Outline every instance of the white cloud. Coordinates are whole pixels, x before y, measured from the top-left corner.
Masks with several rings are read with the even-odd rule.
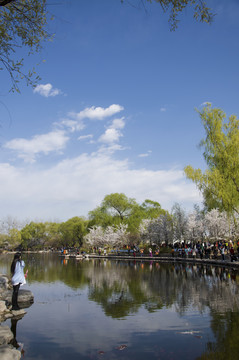
[[[142,153],[144,154],[139,154],[138,157],[148,157],[149,155],[149,153]]]
[[[86,118],[94,120],[101,120],[114,115],[119,112],[125,109],[121,106],[116,104],[113,104],[106,108],[92,106],[91,108],[86,108],[80,112],[76,114],[78,120],[80,120]]]
[[[97,152],[99,154],[103,154],[108,155],[112,154],[117,151],[120,151],[128,149],[128,148],[122,146],[118,144],[112,143],[106,143],[108,144],[104,144],[101,146],[100,147]]]
[[[58,95],[62,93],[61,92],[59,89],[55,88],[53,88],[52,84],[48,83],[46,84],[41,84],[37,85],[33,91],[35,93],[37,93],[42,96],[47,97],[53,97]]]
[[[86,127],[83,121],[84,118],[95,119],[101,120],[107,117],[109,117],[124,109],[122,106],[114,104],[105,109],[100,107],[95,107],[87,108],[78,113],[76,112],[70,112],[67,114],[67,118],[53,124],[61,128],[65,128],[71,132],[80,131]],[[125,125],[124,117],[113,120],[110,128],[117,129],[123,129]],[[78,139],[80,140],[83,138],[81,137]]]
[[[138,157],[147,157],[153,152],[150,150],[148,150],[147,153],[143,153],[138,155]]]
[[[33,166],[17,168],[5,163],[0,164],[0,217],[10,214],[21,219],[30,218],[40,218],[44,219],[57,218],[64,220],[77,215],[86,215],[91,210],[100,204],[106,194],[117,192],[125,193],[128,197],[132,197],[141,202],[148,198],[159,202],[163,208],[170,210],[172,205],[176,202],[182,203],[185,207],[201,201],[199,194],[194,185],[185,180],[182,170],[174,169],[157,171],[142,169],[134,169],[127,160],[115,160],[112,156],[102,153],[94,153],[92,154],[83,154],[72,159],[67,159],[47,169],[38,169]]]
[[[16,167],[6,163],[0,163],[0,217],[10,215],[23,219],[27,218],[56,219],[65,220],[76,215],[85,215],[100,204],[105,195],[115,192],[125,193],[129,197],[134,197],[139,203],[148,198],[160,202],[163,208],[170,209],[173,203],[177,202],[191,205],[202,200],[193,184],[187,182],[181,170],[176,169],[155,171],[143,169],[135,169],[127,159],[117,161],[113,156],[116,150],[125,150],[118,141],[123,136],[121,131],[125,125],[124,118],[113,119],[98,140],[98,150],[90,154],[85,153],[77,157],[66,159],[56,164],[38,167],[34,164],[38,155],[62,151],[65,147],[70,138],[70,134],[77,130],[83,129],[84,125],[81,119],[77,121],[77,115],[55,124],[61,128],[45,134],[35,136],[30,139],[19,138],[6,142],[5,148],[16,152],[17,156],[32,164],[26,164],[22,163],[21,167]],[[115,104],[116,108],[110,108],[100,111],[92,112],[91,118],[103,118],[119,110]],[[88,139],[92,141],[93,134],[78,136],[78,140]],[[144,154],[139,155],[142,157],[151,154],[151,149]]]
[[[78,140],[82,140],[91,139],[93,138],[93,135],[91,134],[87,134],[89,135],[83,135],[79,137],[78,136]]]
[[[162,112],[166,112],[167,109],[165,107],[161,107],[160,110]]]
[[[48,133],[40,135],[36,135],[29,140],[22,138],[17,138],[10,141],[3,146],[8,149],[16,151],[18,157],[23,159],[27,162],[34,162],[36,155],[40,153],[47,154],[50,152],[63,150],[69,138],[65,133],[65,132],[60,130],[56,130]]]
[[[125,125],[124,117],[121,118],[117,119],[114,119],[112,122],[111,128],[118,129],[123,129]]]
[[[67,128],[71,132],[79,131],[84,129],[85,128],[85,124],[82,122],[77,121],[68,119],[64,119],[66,120],[63,120],[59,123],[55,123],[55,125],[59,125],[58,126]]]
[[[107,144],[111,146],[119,141],[120,137],[124,136],[123,135],[119,129],[123,129],[125,125],[125,122],[123,116],[122,118],[116,119],[113,120],[110,126],[106,129],[105,133],[100,136],[98,141],[102,143],[103,143]]]
[[[113,128],[108,128],[103,135],[100,136],[99,141],[100,142],[108,144],[112,144],[113,143],[118,142],[120,137],[123,136],[120,131],[117,130]]]

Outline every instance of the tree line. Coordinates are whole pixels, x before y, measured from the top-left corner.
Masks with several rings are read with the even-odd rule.
[[[116,232],[118,226],[127,226],[127,234],[136,239],[138,236],[138,231],[141,220],[147,218],[155,218],[161,214],[165,214],[166,210],[162,209],[159,203],[149,200],[145,200],[142,204],[138,204],[135,199],[129,198],[124,194],[120,193],[113,193],[115,194],[106,195],[100,206],[89,212],[88,218],[80,217],[76,216],[64,222],[36,222],[32,221],[24,224],[20,224],[15,220],[9,217],[0,221],[0,247],[13,248],[20,247],[23,249],[35,249],[67,247],[81,247],[88,244],[85,238],[92,228],[99,226],[106,231],[111,227]]]
[[[105,196],[100,206],[89,212],[88,218],[75,216],[64,222],[36,222],[32,221],[21,226],[10,218],[0,221],[0,247],[11,250],[19,249],[24,250],[35,250],[69,248],[76,248],[88,251],[98,248],[119,249],[127,245],[141,247],[168,245],[173,245],[177,242],[182,243],[213,242],[221,240],[234,241],[239,239],[238,215],[234,213],[230,215],[225,211],[217,209],[206,211],[195,205],[191,212],[186,212],[179,204],[175,203],[170,212],[161,208],[160,203],[147,199],[141,204],[121,193],[114,193]]]

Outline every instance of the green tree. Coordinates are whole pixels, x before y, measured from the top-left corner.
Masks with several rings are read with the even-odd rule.
[[[88,217],[89,215],[89,221],[88,226],[89,228],[95,226],[93,225],[101,226],[105,229],[106,227],[114,224],[114,220],[113,218],[108,212],[106,208],[102,206],[99,206],[93,210],[89,212]]]
[[[136,219],[139,217],[141,218],[139,213],[142,213],[139,208],[139,206],[135,200],[127,197],[124,193],[114,193],[105,196],[100,206],[93,210],[89,212],[89,219],[88,228],[93,227],[94,225],[103,227],[105,230],[109,226],[115,225],[116,226],[123,222],[129,224],[129,231],[133,231],[137,225],[140,222],[136,221],[136,225],[132,223],[134,222],[133,217]]]
[[[38,249],[44,247],[47,238],[46,231],[46,227],[44,223],[39,223],[31,222],[25,226],[21,231],[22,243],[22,247],[25,249],[31,248]]]
[[[139,226],[143,219],[153,219],[157,218],[161,215],[164,215],[168,212],[161,208],[161,206],[158,202],[147,199],[140,205],[134,206],[129,217],[127,221],[128,227],[129,232],[135,234],[139,233]]]
[[[12,81],[12,91],[19,91],[18,83],[22,79],[26,80],[27,84],[34,85],[39,79],[34,70],[25,71],[24,66],[24,57],[19,56],[21,47],[26,49],[29,55],[39,51],[41,49],[43,42],[50,38],[50,36],[46,29],[48,18],[46,10],[46,0],[0,0],[0,70],[6,69]]]
[[[136,199],[128,198],[124,193],[114,193],[105,196],[100,206],[93,210],[89,212],[89,228],[95,225],[101,226],[105,229],[108,226],[114,225],[118,225],[123,222],[128,225],[128,231],[133,235],[138,234],[139,230],[139,225],[143,219],[151,219],[156,218],[161,215],[165,215],[167,212],[161,208],[161,205],[157,202],[147,199],[140,205],[134,200]]]
[[[198,111],[204,126],[206,137],[202,140],[200,144],[204,149],[203,155],[208,167],[204,172],[200,169],[193,169],[191,165],[184,168],[186,176],[194,182],[203,195],[206,208],[209,210],[216,207],[229,213],[234,211],[239,212],[238,208],[239,204],[239,119],[234,115],[230,116],[227,121],[226,115],[220,108],[214,108],[208,103],[202,111]]]
[[[45,245],[49,247],[59,247],[61,244],[61,239],[60,227],[60,223],[50,222],[46,222],[45,224],[46,230],[45,228],[46,234],[46,240]]]
[[[128,217],[129,217],[134,207],[137,206],[135,199],[129,198],[124,194],[122,193],[113,193],[109,195],[106,195],[102,203],[102,207],[106,209],[113,217],[118,217],[122,220],[123,220]]]
[[[142,203],[142,209],[144,210],[145,216],[144,218],[149,218],[151,219],[156,218],[159,216],[163,214],[164,216],[166,213],[166,211],[165,210],[161,208],[161,206],[158,202],[147,199]]]
[[[76,216],[62,223],[61,224],[59,228],[62,237],[61,241],[63,246],[72,247],[76,246],[78,247],[82,246],[83,242],[83,238],[86,233],[87,223],[87,221],[81,218]]]
[[[17,229],[15,228],[13,228],[9,230],[8,238],[9,244],[12,248],[14,248],[20,245],[22,240],[21,236],[21,232]]]
[[[3,248],[8,248],[9,244],[9,236],[7,234],[1,233],[0,234],[0,246],[1,250]]]
[[[190,6],[194,6],[194,18],[202,22],[208,23],[212,23],[214,15],[209,7],[207,7],[206,2],[202,0],[141,0],[141,4],[145,5],[146,3],[150,3],[155,2],[159,4],[164,12],[169,11],[169,22],[171,30],[175,30],[177,27],[179,22],[178,18],[185,8]],[[121,0],[122,4],[126,0]]]

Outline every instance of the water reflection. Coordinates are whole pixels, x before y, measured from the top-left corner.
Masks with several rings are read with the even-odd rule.
[[[71,259],[66,263],[56,255],[48,254],[28,254],[24,259],[29,270],[28,285],[35,295],[35,302],[29,311],[30,315],[22,320],[26,338],[24,343],[28,342],[27,358],[39,358],[63,359],[67,353],[71,359],[97,358],[101,356],[111,359],[122,357],[128,359],[132,358],[143,359],[149,355],[152,359],[224,359],[237,358],[239,347],[239,316],[239,274],[236,270],[217,267],[186,264],[164,264],[157,262],[115,261],[101,260],[77,261]],[[7,258],[0,257],[0,272],[4,272],[11,265]],[[59,347],[65,350],[55,358],[52,353]],[[41,348],[35,344],[41,338]]]

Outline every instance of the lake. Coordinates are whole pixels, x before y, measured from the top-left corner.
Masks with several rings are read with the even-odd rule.
[[[181,264],[173,264],[95,259],[78,261],[74,259],[64,260],[56,254],[48,253],[44,254],[24,254],[23,258],[29,271],[27,283],[24,288],[33,291],[35,303],[26,310],[27,314],[17,322],[16,341],[24,346],[24,360],[99,359],[166,359],[218,359],[237,359],[239,351],[239,274],[236,270],[209,266]],[[9,274],[12,255],[0,255],[0,273]],[[11,319],[3,323],[11,326]]]

